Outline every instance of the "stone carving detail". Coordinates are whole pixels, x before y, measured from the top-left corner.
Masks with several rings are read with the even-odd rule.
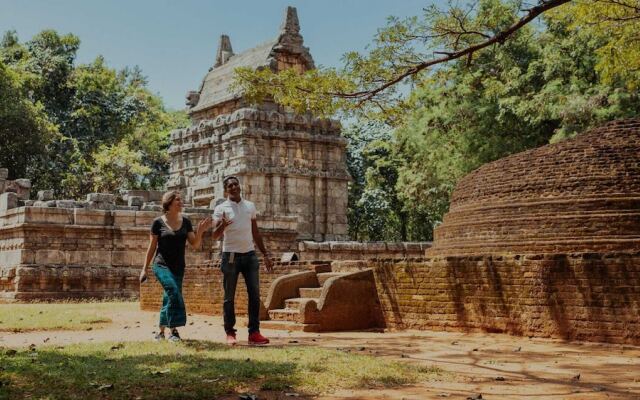
[[[231,44],[229,36],[225,35],[221,35],[219,42],[214,68],[220,66],[224,64],[234,55]]]
[[[186,102],[185,104],[189,107],[194,107],[198,104],[200,96],[200,93],[195,91],[189,91],[186,96]]]

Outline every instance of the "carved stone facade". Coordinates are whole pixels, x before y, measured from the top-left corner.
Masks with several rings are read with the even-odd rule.
[[[302,72],[315,67],[313,60],[299,32],[299,24],[295,8],[288,7],[278,38],[239,54],[234,54],[228,36],[222,35],[214,65],[205,77],[199,90],[189,92],[186,99],[193,126],[172,132],[170,179],[167,188],[183,190],[186,200],[196,205],[208,205],[213,201],[223,198],[222,178],[233,174],[240,178],[245,197],[255,203],[267,226],[272,225],[277,229],[278,221],[293,220],[297,222],[298,240],[342,240],[347,238],[347,185],[350,179],[346,166],[346,140],[340,134],[340,125],[337,121],[296,114],[272,102],[255,105],[248,104],[241,93],[232,88],[234,70],[239,67],[270,68],[276,72],[290,67]]]

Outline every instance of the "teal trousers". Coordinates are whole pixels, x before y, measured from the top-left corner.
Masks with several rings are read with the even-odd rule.
[[[169,268],[156,264],[154,264],[152,269],[154,273],[164,290],[162,306],[160,313],[159,325],[171,328],[186,326],[186,312],[185,305],[182,293],[182,287],[183,275],[174,273]]]

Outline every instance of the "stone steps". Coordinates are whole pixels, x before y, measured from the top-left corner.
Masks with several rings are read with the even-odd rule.
[[[298,309],[284,308],[286,309],[278,309],[268,310],[268,313],[270,320],[277,321],[285,321],[295,323],[299,321],[300,314]]]
[[[318,287],[316,288],[301,288],[299,289],[299,293],[301,298],[319,298],[321,295],[323,289],[322,287]]]
[[[308,300],[313,300],[317,302],[320,299],[316,298],[313,298],[302,297],[298,298],[294,298],[286,299],[285,302],[285,309],[291,309],[298,310],[301,302]]]
[[[278,301],[269,301],[273,308],[268,310],[268,320],[260,323],[266,329],[274,329],[304,331],[309,332],[371,329],[380,325],[380,318],[374,315],[376,309],[380,307],[376,300],[375,283],[372,271],[351,271],[340,272],[316,272],[311,276],[307,273],[301,275],[291,274],[288,280],[283,278],[277,286],[272,286],[269,297]],[[320,298],[324,290],[331,299],[324,301],[320,305]],[[316,281],[320,286],[315,288]],[[283,292],[276,292],[282,288]]]

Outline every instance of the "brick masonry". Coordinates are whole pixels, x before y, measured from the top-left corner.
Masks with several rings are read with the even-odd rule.
[[[462,179],[453,193],[450,209],[443,222],[434,232],[434,246],[427,252],[431,255],[491,254],[504,252],[523,253],[553,253],[626,251],[639,248],[640,230],[640,118],[613,122],[569,140],[516,154],[482,166]]]
[[[366,242],[344,241],[329,241],[321,242],[301,241],[298,245],[298,253],[301,260],[324,260],[328,261],[341,260],[384,259],[401,259],[421,257],[427,249],[431,247],[432,242]]]
[[[374,268],[377,289],[387,328],[437,330],[502,332],[517,335],[619,343],[640,344],[640,251],[636,252],[602,254],[594,253],[466,256],[433,258],[417,261],[345,261],[333,263],[334,270],[346,271],[367,268]]]

